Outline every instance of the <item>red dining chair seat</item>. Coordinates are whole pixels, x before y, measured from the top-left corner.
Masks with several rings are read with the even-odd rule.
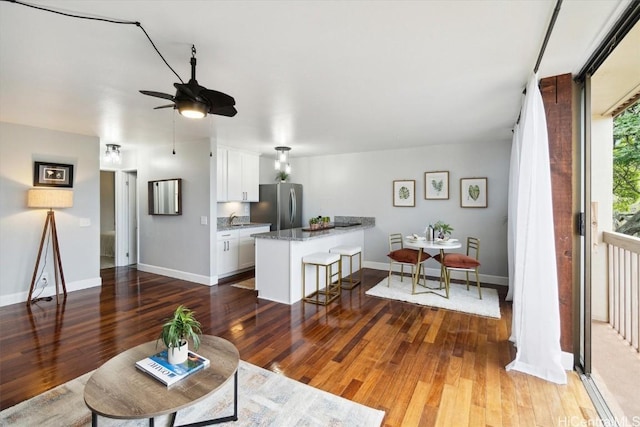
[[[444,264],[446,267],[457,268],[474,268],[480,266],[480,262],[476,259],[472,257],[463,254],[453,253],[449,253],[444,255]],[[440,260],[440,254],[433,257],[436,261],[442,263]]]
[[[402,248],[390,252],[387,256],[397,262],[402,263],[417,264],[418,257],[419,251],[415,249],[406,248]],[[420,262],[424,262],[430,258],[430,254],[423,252],[421,252]]]
[[[394,265],[400,265],[400,278],[403,282],[404,272],[404,266],[410,267],[412,279],[419,279],[420,270],[421,264],[430,258],[429,254],[419,250],[403,247],[403,236],[399,233],[394,233],[389,235],[389,248],[390,252],[387,255],[390,260],[388,279],[387,285],[390,286],[391,277]],[[418,261],[418,254],[422,252],[422,254]]]
[[[475,273],[479,298],[482,299],[482,295],[481,290],[478,273],[478,269],[480,265],[479,258],[480,240],[474,237],[467,237],[467,245],[466,254],[452,253],[447,253],[442,256],[439,254],[432,258],[441,264],[441,284],[443,277],[448,295],[450,286],[451,271],[457,271],[464,272],[466,276],[466,280],[467,290],[469,290],[469,273]]]

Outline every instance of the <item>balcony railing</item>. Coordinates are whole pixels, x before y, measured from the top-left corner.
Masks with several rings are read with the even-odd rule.
[[[640,267],[640,238],[613,232],[603,232],[603,238],[608,247],[609,323],[636,351],[640,351],[639,346],[640,324],[640,294],[639,289]]]

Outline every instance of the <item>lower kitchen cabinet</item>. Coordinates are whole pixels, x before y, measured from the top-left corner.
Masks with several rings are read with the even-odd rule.
[[[218,277],[231,275],[231,274],[254,267],[255,263],[255,238],[251,237],[252,234],[261,233],[271,231],[269,226],[251,227],[217,232],[217,249],[218,271]]]
[[[237,270],[238,268],[238,230],[229,230],[227,231],[221,231],[217,233],[217,264],[218,276],[228,274]]]

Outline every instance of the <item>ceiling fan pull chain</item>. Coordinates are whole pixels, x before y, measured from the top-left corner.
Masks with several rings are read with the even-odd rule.
[[[195,57],[196,53],[196,50],[195,45],[192,45],[192,50],[191,48],[192,53],[192,57]]]

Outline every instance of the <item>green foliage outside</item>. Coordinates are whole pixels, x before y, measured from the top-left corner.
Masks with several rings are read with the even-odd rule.
[[[614,219],[616,226],[616,231],[631,235],[640,235],[640,195],[640,102],[630,107],[614,119],[613,175]],[[638,211],[633,212],[634,208]]]

